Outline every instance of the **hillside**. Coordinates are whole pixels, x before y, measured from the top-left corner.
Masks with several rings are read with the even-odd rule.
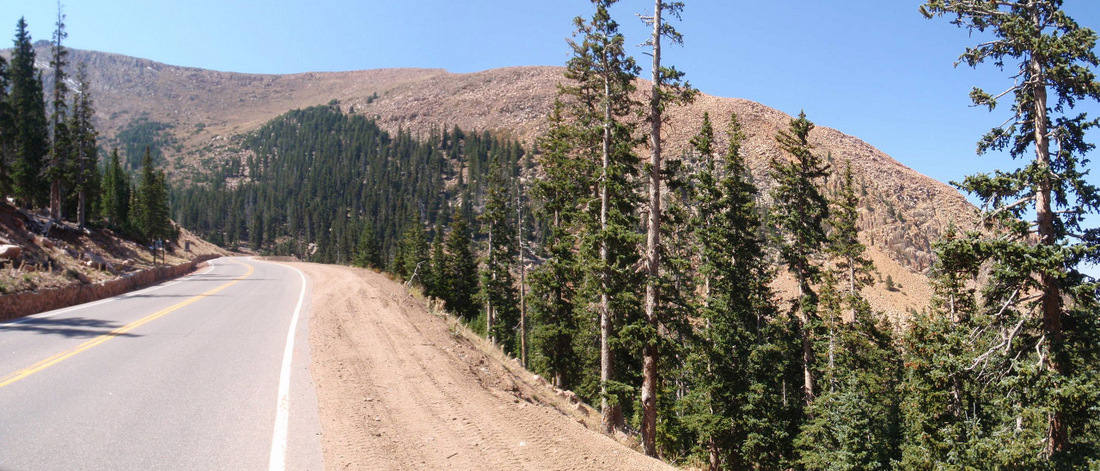
[[[88,63],[97,111],[97,123],[106,144],[125,146],[133,141],[158,143],[173,175],[179,181],[207,172],[226,159],[238,159],[240,137],[288,110],[337,101],[344,112],[372,118],[386,131],[406,130],[426,136],[431,130],[456,125],[468,130],[486,130],[531,144],[542,130],[563,69],[559,67],[522,67],[497,69],[467,74],[454,74],[435,69],[397,69],[282,75],[239,74],[173,66],[114,54],[73,50],[72,61]],[[922,273],[931,263],[931,244],[951,221],[970,228],[974,209],[954,188],[920,174],[868,144],[820,124],[810,136],[817,152],[831,156],[835,164],[850,161],[865,198],[860,221],[863,239],[869,246],[883,276],[903,277],[904,294],[877,289],[870,296],[877,308],[898,312],[923,306],[929,293]],[[745,153],[761,187],[770,187],[763,171],[769,159],[780,155],[772,137],[791,119],[786,114],[751,101],[701,94],[693,105],[670,110],[669,148],[678,153],[697,129],[704,111],[710,113],[720,131],[731,112],[738,113],[749,135]],[[47,50],[39,43],[39,64],[44,67]]]
[[[0,258],[0,295],[82,284],[96,283],[129,275],[156,266],[180,264],[204,255],[225,255],[225,251],[202,240],[182,228],[177,239],[166,244],[166,251],[158,252],[155,260],[147,247],[105,228],[91,228],[82,231],[70,222],[50,227],[47,214],[22,210],[6,202],[0,202],[0,245],[19,246],[20,255],[12,261]]]

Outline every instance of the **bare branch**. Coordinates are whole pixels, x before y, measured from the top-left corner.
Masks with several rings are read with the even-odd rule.
[[[985,220],[988,220],[1003,212],[1028,203],[1035,201],[1035,194],[1030,196],[1026,197],[1019,200],[1006,206],[1003,206],[991,212],[985,216]]]
[[[1044,368],[1045,362],[1045,357],[1044,353],[1041,348],[1041,346],[1045,340],[1046,337],[1044,333],[1036,344],[1035,347],[1038,356],[1037,365],[1041,372]]]
[[[1012,342],[1021,329],[1027,318],[1028,317],[1022,316],[1020,320],[1015,327],[1008,337],[1005,342],[1003,354],[1007,354],[1011,346]]]

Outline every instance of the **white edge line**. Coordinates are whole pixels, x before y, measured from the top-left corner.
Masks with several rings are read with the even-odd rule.
[[[299,274],[301,281],[301,289],[298,302],[290,324],[282,362],[278,391],[277,406],[271,448],[269,466],[269,471],[283,471],[286,467],[286,458],[288,435],[289,409],[289,391],[294,340],[298,323],[306,292],[306,279],[302,271],[294,267],[289,267]]]
[[[50,318],[62,314],[77,310],[95,306],[122,299],[138,294],[146,293],[177,284],[191,277],[203,275],[211,271],[216,265],[210,264],[201,272],[195,273],[173,280],[139,290],[125,293],[96,301],[38,314],[29,315],[13,321],[7,322],[0,322],[0,326],[7,326],[20,324],[32,321]]]

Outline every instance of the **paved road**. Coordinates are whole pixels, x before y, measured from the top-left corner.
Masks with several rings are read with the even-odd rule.
[[[235,469],[323,469],[317,401],[309,370],[308,314],[309,298],[305,278],[292,267],[241,258],[221,258],[194,275],[110,299],[0,324],[0,470]]]

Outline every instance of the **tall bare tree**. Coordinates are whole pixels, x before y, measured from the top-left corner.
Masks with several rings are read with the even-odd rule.
[[[647,171],[649,178],[649,209],[645,258],[647,273],[645,301],[645,317],[648,327],[646,343],[643,347],[643,382],[641,396],[643,410],[642,431],[644,453],[649,456],[657,456],[656,439],[658,364],[659,308],[660,247],[662,174],[662,141],[661,130],[664,123],[663,110],[669,103],[688,103],[694,96],[694,90],[687,83],[682,81],[684,73],[672,67],[663,67],[661,52],[662,39],[668,39],[672,44],[682,45],[682,36],[666,19],[666,14],[679,19],[685,3],[678,1],[655,0],[653,16],[642,16],[643,21],[652,28],[651,38],[644,44],[651,49],[652,63],[652,80],[647,118],[650,125],[649,143],[651,152]]]

